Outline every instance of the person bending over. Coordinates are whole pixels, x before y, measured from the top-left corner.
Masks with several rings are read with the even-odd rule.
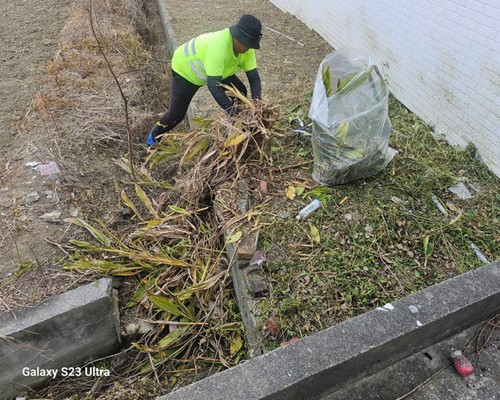
[[[262,24],[254,15],[245,14],[240,17],[238,23],[220,31],[206,33],[196,37],[177,48],[172,59],[172,71],[170,105],[168,111],[155,124],[149,133],[146,142],[149,147],[158,143],[159,136],[171,130],[182,121],[186,114],[191,100],[200,87],[207,85],[210,92],[217,103],[231,115],[237,115],[239,110],[235,102],[227,96],[221,84],[232,85],[247,97],[247,86],[235,75],[239,71],[245,71],[249,84],[252,99],[261,99],[261,82],[256,63],[255,50],[260,48]]]

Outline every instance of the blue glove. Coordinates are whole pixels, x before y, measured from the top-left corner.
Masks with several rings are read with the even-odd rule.
[[[148,146],[152,146],[158,143],[153,134],[153,130],[151,130],[148,135],[146,142],[146,143]]]

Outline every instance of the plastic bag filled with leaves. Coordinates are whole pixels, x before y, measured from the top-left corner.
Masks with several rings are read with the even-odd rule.
[[[389,163],[397,151],[388,146],[390,132],[392,127],[388,115],[388,90],[381,72],[371,59],[352,49],[342,49],[333,52],[324,59],[320,65],[316,79],[309,115],[313,123],[312,143],[314,156],[313,179],[321,185],[329,185],[342,184],[378,173]]]

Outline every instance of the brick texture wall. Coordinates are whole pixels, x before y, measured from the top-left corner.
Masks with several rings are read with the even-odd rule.
[[[335,48],[353,47],[375,57],[385,73],[392,93],[411,110],[434,128],[435,133],[443,136],[453,145],[464,147],[471,142],[476,146],[482,159],[496,175],[500,177],[500,0],[334,0],[269,0],[284,11],[294,15],[312,29],[316,31]]]

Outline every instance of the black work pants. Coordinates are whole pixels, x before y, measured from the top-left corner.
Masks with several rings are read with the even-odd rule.
[[[192,99],[201,86],[195,85],[187,80],[176,72],[172,70],[170,101],[169,110],[163,115],[159,121],[161,125],[161,131],[157,134],[161,134],[171,130],[180,123],[185,116]],[[247,88],[243,83],[235,74],[221,81],[223,83],[229,85],[234,85],[243,95],[247,96]]]

